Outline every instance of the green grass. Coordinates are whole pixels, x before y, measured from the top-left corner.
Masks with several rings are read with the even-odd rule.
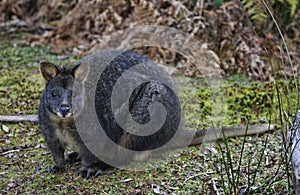
[[[36,124],[30,123],[20,123],[14,124],[0,123],[0,191],[4,194],[26,193],[31,194],[100,194],[134,194],[138,193],[149,194],[165,192],[169,194],[206,194],[215,193],[214,187],[221,189],[223,184],[227,189],[232,176],[226,173],[227,167],[221,162],[227,162],[226,151],[230,150],[232,166],[234,175],[239,170],[240,177],[237,187],[246,186],[256,174],[255,182],[251,187],[258,193],[274,194],[288,191],[287,177],[285,171],[285,165],[282,156],[284,152],[282,145],[283,138],[281,132],[276,131],[269,134],[247,137],[244,142],[244,138],[233,138],[228,140],[228,147],[223,143],[207,143],[200,146],[187,148],[169,155],[168,161],[157,161],[155,167],[144,171],[122,170],[116,170],[112,173],[102,175],[95,179],[86,180],[76,174],[80,166],[73,164],[68,164],[67,173],[57,174],[48,173],[46,169],[52,165],[53,160],[45,145],[41,132]],[[253,123],[258,123],[264,117],[272,119],[272,123],[279,123],[280,119],[277,100],[277,92],[273,83],[260,83],[256,82],[250,83],[244,78],[230,76],[231,79],[224,78],[224,82],[218,87],[209,85],[202,79],[180,77],[174,78],[178,83],[179,94],[184,112],[186,126],[190,129],[196,129],[205,128],[220,122],[224,125],[231,125]],[[31,47],[20,45],[13,47],[14,40],[1,40],[0,69],[0,114],[36,114],[40,95],[44,87],[44,83],[38,71],[38,61],[46,59],[58,64],[73,64],[76,58],[72,57],[66,60],[59,60],[54,54],[49,54],[47,48]],[[279,95],[285,94],[285,81],[277,81],[280,88]],[[222,108],[214,103],[217,99],[223,102]],[[292,83],[290,97],[296,97]],[[243,155],[239,163],[241,148],[244,143],[244,148]],[[269,186],[265,186],[269,180],[273,181]],[[261,165],[257,167],[259,160]],[[291,103],[296,105],[296,101]]]

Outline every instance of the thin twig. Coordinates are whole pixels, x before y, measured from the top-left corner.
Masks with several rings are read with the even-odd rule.
[[[4,152],[0,153],[1,156],[4,156],[8,154],[16,152],[20,152],[20,149],[14,149],[16,150],[11,150]]]
[[[184,182],[185,183],[189,180],[202,175],[208,176],[209,174],[213,174],[216,172],[214,171],[210,172],[203,173],[201,172],[202,173],[195,174],[185,179]]]
[[[14,123],[21,122],[38,122],[38,116],[36,115],[0,115],[0,122],[10,122]]]

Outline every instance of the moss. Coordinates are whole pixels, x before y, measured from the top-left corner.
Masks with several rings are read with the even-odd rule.
[[[161,193],[165,192],[169,194],[199,194],[215,193],[212,184],[213,179],[218,186],[222,185],[221,176],[227,177],[221,167],[221,153],[213,143],[205,144],[198,147],[190,147],[169,155],[167,160],[157,161],[152,169],[141,171],[120,170],[109,174],[101,175],[98,179],[86,180],[77,175],[78,165],[67,165],[67,173],[57,174],[49,174],[46,169],[53,163],[52,157],[46,147],[41,133],[36,124],[29,123],[9,124],[0,122],[0,193],[57,194],[75,193],[80,194],[99,194],[103,193],[112,194],[149,194],[154,193],[154,186],[158,187]],[[187,128],[194,129],[206,128],[221,121],[224,125],[246,123],[248,119],[253,123],[258,123],[262,117],[272,115],[272,119],[277,119],[279,107],[274,83],[249,83],[243,78],[226,79],[217,85],[211,85],[203,79],[176,77],[179,92]],[[0,114],[36,114],[39,102],[39,98],[44,86],[37,65],[40,59],[48,59],[56,61],[60,64],[73,64],[76,58],[72,57],[64,61],[57,60],[56,56],[48,53],[48,48],[32,48],[20,45],[15,47],[9,41],[1,43],[0,80]],[[248,143],[243,161],[242,174],[250,174],[247,170],[246,162],[251,159],[250,170],[255,171],[260,155],[256,152],[262,150],[263,142],[266,136],[270,136],[266,152],[268,156],[268,166],[263,166],[260,170],[257,185],[261,185],[274,174],[277,167],[282,163],[280,134],[276,133],[261,136],[254,136],[247,139]],[[282,110],[290,106],[297,107],[298,101],[294,82],[276,81],[282,101]],[[265,192],[272,193],[280,192],[287,188],[286,176],[280,168],[282,175],[278,176],[274,185],[268,186]],[[228,140],[234,159],[238,159],[242,139],[236,138]],[[241,180],[241,185],[247,184],[247,178]],[[295,101],[287,101],[287,94]],[[9,131],[2,131],[3,125],[7,127]],[[285,86],[289,86],[289,94]]]

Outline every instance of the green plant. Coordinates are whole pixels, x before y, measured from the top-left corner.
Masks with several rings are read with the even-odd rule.
[[[256,144],[249,138],[243,140],[239,149],[238,154],[234,153],[234,146],[230,145],[230,140],[226,139],[218,143],[218,148],[222,155],[220,159],[220,164],[218,170],[222,178],[223,190],[225,194],[235,194],[270,193],[283,192],[292,194],[293,190],[291,169],[290,162],[291,155],[290,150],[291,145],[287,142],[288,134],[287,136],[288,129],[292,124],[294,114],[299,107],[299,91],[298,93],[299,83],[293,71],[293,78],[289,79],[286,75],[284,81],[276,81],[271,85],[269,84],[265,85],[265,91],[260,90],[262,86],[258,83],[250,85],[249,90],[244,91],[244,93],[239,93],[238,89],[234,89],[228,92],[229,96],[233,96],[229,102],[229,108],[235,108],[240,106],[241,113],[247,112],[247,109],[259,111],[258,110],[262,109],[261,104],[267,103],[267,107],[273,107],[276,103],[273,113],[269,113],[268,118],[270,122],[273,117],[277,111],[280,125],[280,134],[281,138],[278,145],[280,152],[276,166],[273,166],[274,174],[270,175],[266,174],[267,170],[268,159],[264,156],[271,154],[270,145],[273,141],[267,133],[264,140]],[[284,49],[280,48],[280,54],[287,56],[290,65],[293,70],[293,65],[287,45],[285,42],[283,34],[274,16],[266,2],[262,1],[264,7],[274,23],[281,38]],[[252,144],[256,147],[254,153],[249,155],[245,148],[247,144]],[[275,65],[271,61],[270,53],[269,60],[273,67],[273,70],[278,70],[273,66],[282,66],[285,72],[284,60]],[[281,188],[275,189],[279,182],[283,182]],[[260,177],[264,177],[264,182],[262,182]],[[285,178],[285,183],[279,178]],[[247,6],[252,7],[250,2]],[[241,105],[245,105],[244,109]],[[248,156],[248,160],[244,158]],[[246,118],[250,123],[249,118]]]
[[[294,16],[299,5],[299,0],[285,0],[287,1],[283,0],[271,0],[272,5],[276,4],[276,2],[278,2],[283,6],[287,5],[288,8],[289,6],[290,16]]]
[[[243,3],[244,8],[249,15],[252,20],[257,21],[260,23],[262,23],[266,18],[267,17],[263,7],[259,0],[241,0],[242,5]]]

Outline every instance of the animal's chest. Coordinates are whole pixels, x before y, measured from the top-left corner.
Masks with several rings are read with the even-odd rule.
[[[59,124],[61,125],[57,125],[56,130],[56,134],[59,139],[63,142],[67,144],[73,145],[77,145],[77,137],[76,132],[77,134],[75,127],[72,126],[74,125],[68,124]]]

